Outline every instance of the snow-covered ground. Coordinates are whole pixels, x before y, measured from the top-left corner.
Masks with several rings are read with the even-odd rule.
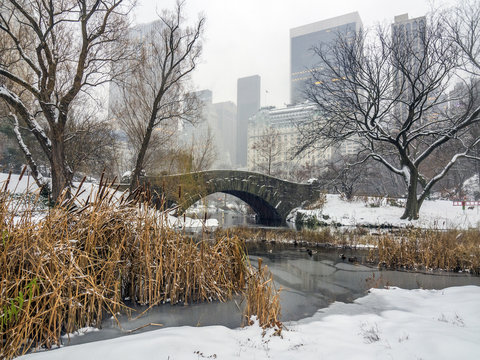
[[[281,337],[272,336],[272,330],[262,337],[262,329],[256,325],[247,328],[231,329],[221,326],[168,328],[114,339],[73,346],[28,355],[20,358],[29,360],[84,359],[118,360],[123,359],[300,359],[433,359],[478,359],[480,352],[480,287],[467,286],[435,290],[372,289],[371,293],[350,304],[336,302],[326,309],[320,310],[312,317],[296,322],[288,323]]]
[[[388,225],[399,227],[411,226],[425,228],[447,229],[458,228],[456,229],[475,228],[480,227],[480,210],[478,206],[471,209],[462,210],[462,206],[453,206],[453,201],[441,200],[426,200],[421,207],[419,219],[412,221],[399,219],[404,211],[403,207],[395,206],[390,205],[387,199],[372,199],[368,201],[360,200],[347,201],[342,199],[339,195],[326,194],[326,202],[322,209],[308,210],[296,210],[304,214],[316,216],[319,220],[329,224],[338,224],[350,226],[361,225],[383,226]],[[378,202],[379,207],[372,207],[371,204],[377,205]],[[292,218],[295,219],[295,211],[292,214]]]
[[[169,226],[179,229],[185,229],[195,231],[195,230],[204,228],[211,229],[218,227],[218,221],[215,219],[207,219],[206,222],[201,219],[197,219],[186,217],[187,218],[180,217],[178,218],[168,214],[166,219]],[[32,177],[24,175],[21,180],[19,174],[12,174],[8,187],[8,191],[18,194],[22,194],[28,192],[34,193],[39,190]],[[82,187],[82,191],[83,191],[79,197],[82,200],[84,200],[98,189],[98,185],[91,183],[85,182]],[[2,188],[9,175],[5,173],[0,173],[0,188]],[[78,186],[81,184],[74,182],[74,186]]]
[[[412,226],[426,228],[447,229],[458,228],[456,229],[475,228],[480,227],[480,208],[476,205],[472,210],[467,207],[464,211],[461,206],[453,206],[453,201],[441,200],[426,200],[420,210],[420,219],[412,221],[400,219],[404,208],[400,206],[392,206],[387,199],[372,199],[368,201],[361,200],[345,201],[339,195],[327,194],[325,204],[322,209],[308,210],[294,210],[291,214],[291,219],[294,220],[296,211],[315,216],[321,221],[328,224],[339,224],[349,226],[361,225],[378,226],[389,225],[399,227]],[[205,225],[200,215],[202,208],[198,208],[200,219],[188,218],[177,218],[169,216],[168,221],[173,227],[192,229],[205,227],[213,228],[218,226],[218,221],[214,219],[208,219]],[[19,181],[19,175],[13,175],[8,190],[20,193],[28,189],[33,192],[38,189],[31,177],[25,176]],[[97,186],[87,182],[83,187],[85,191],[83,196],[87,196]],[[0,187],[7,178],[8,174],[0,173]],[[372,208],[371,204],[380,205]],[[397,201],[401,206],[402,200]]]
[[[9,191],[17,193],[23,193],[27,191],[33,192],[39,190],[33,178],[25,174],[20,181],[20,175],[12,174],[8,187]],[[3,188],[5,182],[8,178],[8,173],[0,173],[0,188]]]

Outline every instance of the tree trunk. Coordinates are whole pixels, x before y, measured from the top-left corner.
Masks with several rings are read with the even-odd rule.
[[[153,122],[152,120],[146,130],[145,136],[144,136],[141,148],[137,157],[136,165],[134,170],[132,176],[129,189],[132,193],[139,184],[140,175],[143,168],[143,164],[153,129]]]
[[[55,203],[58,201],[63,191],[71,185],[71,180],[67,174],[66,164],[65,159],[65,150],[63,138],[63,132],[59,131],[55,131],[55,134],[52,134],[52,137],[54,137],[54,141],[52,141],[52,150],[50,163],[51,167],[52,186],[51,197],[52,202]]]
[[[419,216],[419,211],[421,204],[418,200],[417,196],[418,176],[418,172],[415,170],[410,170],[410,178],[409,183],[407,189],[408,193],[407,196],[407,200],[404,212],[400,219],[417,220]]]

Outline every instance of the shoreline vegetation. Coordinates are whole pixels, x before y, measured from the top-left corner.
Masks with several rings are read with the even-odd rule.
[[[363,227],[347,228],[335,228],[325,227],[314,230],[303,229],[299,231],[291,229],[275,229],[238,227],[229,229],[220,229],[216,231],[217,236],[223,236],[227,234],[251,241],[277,243],[287,243],[296,246],[365,250],[369,251],[368,262],[382,268],[397,270],[442,270],[456,272],[468,272],[475,275],[480,275],[480,234],[478,229],[460,230],[455,229],[444,231],[425,229],[397,229],[393,232],[382,229],[371,230]]]
[[[31,195],[20,196],[7,192],[9,179],[0,188],[0,353],[0,358],[10,359],[33,350],[61,345],[61,336],[85,327],[100,327],[103,319],[112,316],[115,320],[118,313],[132,313],[127,304],[142,304],[149,308],[164,303],[185,305],[198,302],[226,301],[236,294],[243,294],[245,301],[243,319],[243,325],[258,323],[263,329],[272,328],[276,335],[282,332],[279,295],[281,290],[276,288],[271,274],[260,260],[256,268],[249,263],[246,243],[250,241],[293,244],[297,246],[362,249],[369,252],[368,262],[389,269],[465,271],[476,275],[480,274],[480,249],[477,230],[454,230],[444,231],[415,229],[375,230],[362,227],[352,228],[325,228],[299,231],[284,229],[247,228],[218,229],[211,234],[202,233],[199,239],[173,229],[168,224],[168,213],[151,209],[147,204],[148,195],[140,191],[130,194],[118,195],[110,184],[101,181],[99,187],[87,196],[80,190],[69,200],[65,199],[54,207],[43,209],[41,217],[36,211],[39,198]]]
[[[243,241],[235,236],[221,236],[212,241],[197,241],[169,227],[165,218],[168,214],[151,209],[142,199],[144,194],[139,192],[129,197],[125,195],[118,197],[108,184],[103,183],[84,201],[80,201],[77,195],[49,209],[46,216],[37,217],[31,197],[13,197],[7,190],[8,180],[0,190],[0,359],[10,359],[33,350],[61,345],[61,336],[85,327],[100,327],[103,319],[112,316],[115,320],[119,312],[130,314],[131,309],[125,303],[146,305],[150,307],[164,303],[172,304],[230,300],[234,294],[245,294],[248,308],[243,316],[248,320],[258,313],[260,325],[266,327],[279,325],[279,298],[267,269],[250,266]]]

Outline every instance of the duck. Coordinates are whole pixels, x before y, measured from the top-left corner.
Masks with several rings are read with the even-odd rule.
[[[348,261],[353,263],[358,261],[357,257],[355,256],[351,257],[348,257]]]

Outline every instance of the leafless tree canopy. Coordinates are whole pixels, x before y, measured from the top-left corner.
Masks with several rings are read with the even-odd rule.
[[[50,164],[52,177],[52,197],[55,201],[63,189],[71,184],[72,172],[65,156],[65,132],[72,103],[80,92],[88,92],[89,88],[106,82],[111,78],[110,64],[127,55],[121,43],[127,25],[125,16],[131,8],[130,0],[53,0],[49,1],[33,0],[5,0],[0,3],[0,38],[2,43],[0,55],[0,96],[9,106],[18,130],[20,122],[24,122],[29,130],[35,137]],[[17,131],[17,138],[38,183],[42,188],[46,184],[36,169],[35,157],[24,143],[21,133]]]
[[[459,50],[459,55],[461,58],[461,65],[464,70],[475,75],[480,75],[480,39],[479,35],[480,31],[479,27],[480,9],[480,3],[475,0],[464,0],[452,9],[448,9],[441,14],[441,20],[445,25],[447,29],[447,34],[451,41],[455,42]]]
[[[187,90],[188,81],[192,72],[195,68],[201,53],[201,43],[200,38],[203,31],[205,18],[200,18],[194,26],[186,26],[183,16],[184,2],[177,2],[175,9],[171,11],[164,11],[158,20],[148,29],[138,28],[131,32],[130,38],[132,45],[137,48],[137,62],[130,61],[123,64],[132,70],[121,82],[117,83],[120,95],[118,103],[114,108],[114,114],[121,123],[133,144],[136,158],[131,185],[132,189],[136,184],[139,176],[146,164],[147,151],[152,142],[152,137],[155,129],[164,128],[168,122],[189,121],[194,121],[194,117],[198,112],[198,103],[195,97],[189,94]]]
[[[69,116],[70,116],[65,132],[65,137],[66,159],[73,173],[76,174],[95,176],[98,178],[103,174],[111,179],[117,175],[116,169],[117,165],[117,141],[112,123],[106,119],[102,119],[98,117],[99,108],[93,106],[86,108],[81,104],[81,96],[72,106]]]
[[[280,146],[279,132],[273,128],[265,128],[262,133],[252,145],[252,148],[254,156],[254,168],[258,171],[260,171],[268,175],[274,174],[274,166],[279,164],[278,163],[283,150]]]
[[[307,97],[317,105],[319,117],[302,128],[302,145],[299,152],[312,146],[330,147],[347,140],[357,143],[360,163],[370,159],[378,161],[388,169],[404,178],[408,195],[406,208],[402,218],[416,219],[421,205],[432,188],[460,158],[476,159],[475,152],[480,139],[469,130],[480,121],[480,109],[476,104],[478,77],[465,79],[463,70],[466,61],[459,44],[454,38],[448,36],[448,26],[435,13],[414,31],[408,33],[400,29],[378,28],[370,33],[360,33],[338,34],[336,42],[314,49],[319,61],[318,70],[313,72],[313,80],[306,90]],[[453,84],[459,80],[459,74],[463,80],[461,95],[462,101],[454,109],[448,95]],[[429,165],[429,160],[448,146],[449,157],[433,171]],[[478,38],[478,16],[476,33]],[[430,173],[426,177],[427,167]]]

